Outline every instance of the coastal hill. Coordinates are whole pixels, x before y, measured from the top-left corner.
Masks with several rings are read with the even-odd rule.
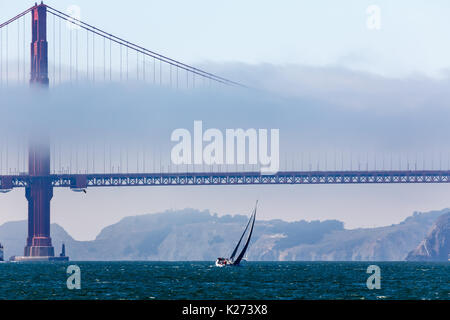
[[[450,212],[440,216],[435,222],[425,239],[421,242],[417,248],[409,253],[406,260],[411,261],[448,261],[450,258]]]
[[[247,223],[248,215],[229,215],[219,216],[208,211],[200,211],[192,209],[181,210],[127,217],[117,223],[104,228],[93,241],[75,241],[60,225],[52,224],[51,230],[55,253],[59,253],[62,242],[66,244],[67,253],[72,260],[209,260],[213,261],[219,256],[229,255]],[[438,217],[450,213],[449,209],[424,213],[415,213],[400,223],[389,226],[373,228],[345,229],[343,223],[337,220],[288,222],[281,220],[257,220],[248,254],[248,260],[271,260],[290,261],[294,260],[315,261],[321,260],[326,261],[402,261],[423,240]],[[0,226],[0,241],[5,245],[5,258],[15,255],[22,255],[27,233],[27,221],[7,222]]]

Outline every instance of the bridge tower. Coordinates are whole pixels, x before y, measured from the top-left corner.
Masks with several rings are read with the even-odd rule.
[[[26,197],[28,201],[28,234],[26,246],[24,250],[24,256],[32,258],[45,257],[54,257],[54,249],[52,245],[50,234],[50,204],[53,194],[53,188],[49,177],[50,173],[50,147],[48,136],[33,132],[33,137],[29,142],[29,169],[30,185],[26,187]],[[46,36],[47,30],[46,19],[47,21],[47,7],[42,3],[39,5],[36,4],[31,13],[32,19],[31,67],[30,80],[30,84],[34,86],[48,87],[49,83],[48,74],[48,45]]]

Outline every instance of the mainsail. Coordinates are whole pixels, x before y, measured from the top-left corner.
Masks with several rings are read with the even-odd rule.
[[[251,237],[253,230],[254,224],[256,219],[257,201],[255,207],[255,208],[251,217],[244,232],[241,237],[237,246],[233,252],[233,254],[231,258],[230,256],[230,260],[232,260],[243,237],[251,221],[251,226],[249,234],[246,242],[241,252],[238,256],[233,262],[234,265],[238,265],[244,256],[250,242]]]
[[[235,256],[243,238],[252,220],[253,215],[255,214],[255,210],[254,210],[245,228],[245,229],[238,242],[229,259],[232,260],[234,259],[234,255]]]

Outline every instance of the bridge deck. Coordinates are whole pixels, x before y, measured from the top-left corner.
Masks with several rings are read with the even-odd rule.
[[[365,184],[388,183],[450,183],[450,170],[405,170],[403,171],[297,171],[281,172],[271,175],[264,175],[259,172],[205,172],[163,173],[133,173],[87,174],[54,174],[43,177],[20,175],[0,176],[0,189],[7,190],[14,188],[28,186],[33,179],[46,178],[50,179],[54,187],[84,188],[89,187],[136,186],[193,185],[250,185],[273,184]]]

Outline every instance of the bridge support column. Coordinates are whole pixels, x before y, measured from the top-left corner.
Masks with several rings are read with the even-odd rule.
[[[28,201],[28,232],[27,243],[24,252],[24,256],[33,257],[54,257],[54,249],[51,242],[50,231],[50,202],[53,195],[53,190],[50,182],[44,178],[33,180],[33,181],[31,186],[26,188],[26,197]]]
[[[26,197],[28,201],[28,236],[26,246],[24,250],[24,256],[29,257],[54,257],[54,249],[51,242],[50,231],[50,202],[53,196],[53,188],[49,177],[50,171],[50,153],[48,141],[41,143],[34,141],[29,148],[29,166],[30,184],[26,189]]]
[[[39,84],[45,86],[49,86],[48,69],[48,43],[46,38],[47,24],[47,9],[45,5],[41,4],[33,8],[32,13],[32,31],[31,54],[30,84]]]
[[[30,140],[28,153],[30,185],[26,187],[26,197],[28,201],[28,235],[24,253],[25,259],[41,258],[45,259],[50,257],[54,257],[54,249],[52,245],[50,234],[50,202],[53,196],[53,189],[50,178],[50,154],[49,139],[42,137],[45,133],[37,137],[35,132],[34,138]],[[48,45],[46,37],[46,27],[47,9],[45,5],[41,4],[34,7],[31,13],[32,25],[31,62],[30,84],[48,87],[49,83],[48,74]]]

